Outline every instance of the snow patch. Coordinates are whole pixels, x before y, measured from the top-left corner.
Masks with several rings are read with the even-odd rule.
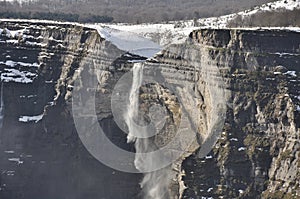
[[[37,77],[37,74],[25,71],[21,71],[14,69],[9,69],[5,68],[4,70],[7,72],[2,73],[1,76],[1,80],[5,82],[12,82],[23,83],[27,84],[28,83],[32,83],[34,78]]]
[[[238,148],[238,151],[245,151],[247,149],[245,147],[242,147]]]
[[[133,33],[145,38],[153,41],[162,46],[166,46],[170,44],[175,44],[182,43],[187,39],[189,34],[194,30],[200,28],[194,26],[192,21],[190,20],[186,20],[188,21],[176,21],[166,24],[160,23],[162,24],[140,24],[136,25],[124,24],[121,23],[108,25],[111,28]]]
[[[15,171],[5,171],[7,172],[4,171],[5,174],[6,172],[7,176],[14,176]]]
[[[130,53],[138,55],[144,57],[149,58],[153,56],[162,49],[161,46],[148,39],[142,37],[134,33],[126,31],[123,31],[115,29],[108,27],[103,27],[99,25],[89,25],[90,28],[93,28],[97,30],[101,37],[102,37],[111,42],[115,45],[120,49]]]
[[[287,71],[287,72],[283,74],[288,75],[295,77],[297,77],[296,72],[297,71]]]
[[[17,62],[10,60],[8,60],[4,62],[2,61],[0,61],[0,64],[3,64],[7,66],[14,67],[18,65],[26,67],[37,67],[41,66],[37,63],[29,63],[21,62]]]
[[[0,29],[0,34],[6,34],[4,35],[10,38],[14,38],[18,37],[18,36],[23,34],[23,31],[26,29],[16,30],[10,30],[6,28],[2,29]]]
[[[19,166],[19,164],[23,164],[24,162],[19,159],[21,158],[9,158],[8,160],[12,162],[16,162]]]
[[[11,154],[16,153],[13,151],[4,151],[4,153]]]
[[[25,44],[33,46],[45,47],[48,45],[46,44],[36,42],[26,41]]]
[[[11,3],[15,3],[15,2],[20,4],[21,6],[23,3],[27,3],[36,1],[38,0],[0,0],[0,2],[3,1],[10,2]]]
[[[19,119],[20,122],[30,122],[34,121],[36,123],[40,121],[40,119],[41,121],[44,115],[42,113],[41,115],[33,116],[21,116]]]

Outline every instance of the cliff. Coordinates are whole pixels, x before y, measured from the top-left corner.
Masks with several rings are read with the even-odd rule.
[[[202,194],[207,197],[242,198],[299,198],[299,89],[299,70],[298,66],[299,56],[299,33],[276,30],[259,30],[255,31],[237,30],[202,30],[191,33],[192,39],[210,52],[210,60],[214,60],[219,69],[227,71],[221,75],[228,80],[230,94],[229,105],[227,109],[225,123],[221,137],[208,156],[201,159],[196,155],[192,156],[185,161],[186,175],[185,182],[191,186],[186,192],[186,196]]]
[[[124,110],[130,101],[124,101],[133,91],[134,79],[140,77],[129,70],[138,70],[135,63],[146,59],[121,50],[112,43],[100,37],[96,30],[79,25],[37,22],[16,22],[0,21],[0,60],[2,85],[1,90],[1,110],[3,118],[0,141],[0,166],[1,170],[0,187],[0,198],[30,198],[43,196],[43,198],[69,197],[76,198],[158,198],[158,193],[163,198],[210,198],[300,198],[299,181],[299,129],[300,125],[299,70],[300,38],[297,32],[282,30],[205,29],[193,31],[185,43],[170,46],[154,57],[142,63],[142,76],[146,83],[140,87],[138,96],[140,112],[136,113],[144,125],[156,121],[151,128],[160,129],[157,134],[143,139],[137,139],[134,146],[127,141],[125,132],[131,129],[129,123],[124,116]],[[127,161],[134,159],[143,164],[134,164],[140,170],[145,171],[153,164],[161,169],[144,175],[122,172],[111,166],[119,163],[115,155],[109,163],[100,162],[104,150],[110,153],[102,142],[104,138],[95,136],[99,125],[112,143],[128,152],[139,150],[146,153],[166,146],[176,152],[168,157],[173,163],[165,168],[163,166],[165,159],[154,157],[147,158],[132,156]],[[163,115],[151,116],[155,107],[159,108]],[[122,169],[133,169],[131,164]],[[165,118],[162,125],[159,118]],[[138,187],[141,180],[143,188]]]
[[[70,24],[27,22],[1,22],[0,51],[3,110],[3,125],[1,131],[0,157],[1,179],[0,198],[117,198],[136,198],[139,192],[138,182],[142,179],[139,175],[120,172],[110,168],[100,163],[89,153],[81,142],[76,131],[71,111],[72,105],[71,95],[76,72],[83,63],[102,63],[108,66],[111,62],[116,61],[115,57],[124,53],[110,43],[101,38],[96,30]],[[131,150],[132,146],[122,142],[126,137],[119,131],[113,131],[114,126],[109,119],[103,119],[101,124],[107,127],[107,131],[116,142]]]

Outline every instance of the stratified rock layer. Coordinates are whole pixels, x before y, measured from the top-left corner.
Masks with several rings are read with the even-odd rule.
[[[200,198],[204,197],[223,198],[299,198],[299,169],[300,85],[299,67],[300,41],[299,33],[283,30],[206,30],[193,31],[186,43],[170,46],[152,59],[144,63],[145,73],[164,85],[152,84],[142,86],[140,98],[145,114],[152,104],[164,106],[170,116],[163,132],[153,137],[152,143],[160,147],[170,142],[178,135],[183,139],[178,141],[178,148],[187,150],[167,169],[170,176],[168,195],[171,198]],[[3,96],[4,118],[0,136],[0,197],[5,198],[99,198],[139,198],[141,175],[121,173],[103,165],[89,154],[78,137],[72,115],[72,97],[79,98],[88,105],[90,101],[87,97],[91,92],[95,92],[95,105],[98,122],[112,142],[125,150],[134,151],[133,146],[126,143],[126,135],[117,125],[111,107],[111,99],[114,87],[120,78],[132,68],[134,61],[141,58],[118,49],[111,43],[100,37],[95,30],[75,25],[41,23],[35,22],[9,22],[1,21],[0,26],[0,66]],[[87,95],[73,96],[73,89],[82,89]],[[188,146],[184,147],[184,141],[190,132],[194,135]],[[74,88],[75,80],[79,80],[79,87]],[[92,85],[93,78],[97,80],[98,85]],[[181,121],[183,129],[178,127]]]
[[[202,198],[198,196],[218,198],[300,198],[299,180],[299,123],[300,119],[299,114],[299,83],[300,79],[299,75],[300,41],[299,33],[276,30],[261,31],[233,30],[201,30],[192,32],[191,38],[203,48],[209,48],[211,58],[218,66],[221,71],[225,66],[228,70],[221,74],[227,80],[231,96],[228,104],[225,123],[221,137],[210,153],[204,158],[199,158],[196,153],[182,163],[186,173],[185,180],[187,187],[183,198]]]
[[[53,23],[7,22],[1,22],[0,46],[1,74],[4,108],[4,118],[0,136],[0,167],[1,171],[0,184],[0,198],[6,199],[13,198],[43,198],[47,199],[60,198],[91,198],[137,198],[140,191],[139,184],[141,179],[139,175],[120,172],[103,165],[88,152],[79,139],[75,128],[71,110],[71,95],[76,72],[83,63],[83,58],[87,68],[95,63],[103,63],[108,67],[122,52],[100,37],[97,31],[79,26]],[[126,137],[103,110],[100,115],[101,123],[107,133],[118,145],[132,151],[132,146],[126,144]],[[20,71],[18,73],[11,69]]]

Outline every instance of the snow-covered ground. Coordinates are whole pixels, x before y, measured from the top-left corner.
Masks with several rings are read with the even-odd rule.
[[[134,33],[138,35],[151,40],[157,43],[162,46],[165,46],[169,44],[180,43],[185,41],[187,37],[194,29],[198,29],[199,27],[194,26],[192,21],[184,21],[180,22],[173,22],[162,24],[164,23],[158,24],[140,24],[136,25],[124,24],[114,24],[108,25],[108,27],[116,29],[123,31]]]
[[[155,24],[136,24],[138,25],[120,23],[114,24],[102,24],[94,25],[98,30],[102,36],[103,36],[114,43],[114,41],[118,47],[120,41],[115,38],[120,35],[125,39],[128,34],[128,41],[134,39],[133,35],[135,34],[137,38],[142,37],[146,39],[150,40],[164,47],[170,44],[182,43],[186,40],[188,36],[193,30],[201,28],[228,28],[228,22],[238,16],[249,16],[260,12],[282,10],[283,9],[289,10],[300,9],[300,0],[282,0],[274,2],[268,3],[257,7],[237,13],[217,17],[205,18],[197,20],[196,25],[193,20],[175,21],[167,23]],[[255,30],[262,29],[285,29],[300,32],[300,27],[268,27],[264,28],[258,27],[254,27],[252,28],[242,28],[245,29],[250,29]],[[120,32],[116,34],[116,30],[123,31],[122,34]],[[136,39],[142,42],[143,43],[140,39]]]
[[[27,3],[35,1],[38,1],[36,0],[0,0],[0,2],[3,1],[9,2],[13,3],[16,2],[20,4]]]
[[[102,37],[116,45],[119,49],[126,51],[130,53],[138,55],[149,58],[160,51],[161,51],[162,47],[158,44],[149,39],[148,39],[137,34],[133,32],[119,30],[108,26],[94,25],[88,25],[88,27],[96,29],[100,35]]]
[[[252,9],[250,9],[236,13],[222,16],[218,17],[213,17],[200,19],[199,18],[198,23],[201,27],[208,28],[212,27],[221,28],[225,28],[228,26],[228,22],[239,16],[243,17],[252,15],[263,12],[270,11],[289,10],[300,9],[300,1],[298,0],[281,0],[279,1],[272,2],[258,6],[257,6]]]

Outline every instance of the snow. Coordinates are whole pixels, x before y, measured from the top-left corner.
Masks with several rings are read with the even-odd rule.
[[[252,9],[250,9],[236,13],[222,16],[218,17],[214,17],[199,19],[198,22],[203,28],[225,28],[228,26],[228,22],[238,16],[242,16],[243,17],[253,15],[257,13],[265,12],[267,11],[271,11],[284,10],[282,9],[289,10],[300,9],[300,1],[298,0],[282,0],[278,1],[272,2],[258,6],[257,6]],[[300,29],[299,27],[291,28],[285,27],[288,29],[296,31],[299,31]]]
[[[34,78],[38,75],[37,74],[25,71],[21,71],[14,69],[9,69],[5,68],[4,70],[7,72],[2,73],[1,76],[1,80],[5,82],[9,82],[26,83],[32,83]]]
[[[10,39],[12,40],[6,40],[7,43],[17,44],[19,41],[15,39]]]
[[[240,189],[239,192],[241,194],[245,193],[243,192],[245,191]]]
[[[192,23],[194,22],[190,21],[185,21],[171,22],[167,24],[162,24],[164,23],[158,24],[140,24],[136,25],[124,24],[121,23],[117,24],[113,24],[107,25],[111,28],[116,29],[123,31],[134,33],[140,36],[148,39],[153,41],[162,46],[165,46],[170,44],[174,44],[183,43],[187,38],[190,33],[191,32],[196,29],[199,29],[199,27],[194,27]],[[182,25],[176,25],[177,23]]]
[[[27,35],[23,34],[27,31],[26,29],[14,30],[10,30],[6,28],[4,29],[0,29],[0,34],[3,34],[3,31],[7,37],[12,39],[8,40],[6,40],[7,43],[11,43],[15,44],[19,42],[17,39],[19,36],[23,36],[21,37],[25,39],[31,38],[35,38],[31,35]],[[35,46],[45,47],[46,45],[47,44],[35,42],[30,41],[26,41],[25,44]],[[16,21],[14,22],[21,21],[25,22],[30,20],[17,20],[5,19],[5,21]],[[31,20],[32,23],[33,22],[38,22],[35,20]],[[57,42],[61,42],[61,40],[55,40]],[[3,42],[4,41],[0,41],[2,44]],[[52,20],[51,23],[54,23]],[[53,41],[54,39],[52,37],[52,39]],[[39,39],[40,37],[36,38]],[[42,21],[45,22],[47,21]],[[51,40],[51,38],[49,39]]]
[[[266,80],[269,80],[274,81],[276,79],[274,78],[266,78]]]
[[[44,47],[48,45],[46,44],[44,44],[36,42],[26,41],[25,44],[33,46],[37,46]]]
[[[241,147],[237,149],[239,150],[237,151],[243,151],[247,149],[245,147]]]
[[[37,97],[37,95],[28,95],[27,98],[30,98]]]
[[[264,150],[260,147],[255,148],[260,151],[262,151]]]
[[[56,24],[72,24],[96,29],[102,37],[116,45],[119,49],[148,58],[160,52],[161,49],[167,45],[172,44],[183,43],[188,37],[188,36],[193,30],[201,28],[226,28],[228,21],[239,15],[250,15],[263,10],[272,10],[281,8],[285,8],[291,10],[299,7],[299,1],[288,0],[286,4],[284,1],[273,2],[259,7],[234,14],[227,15],[219,17],[214,17],[202,19],[198,19],[198,23],[202,26],[195,27],[193,20],[179,21],[174,21],[169,23],[153,24],[140,24],[136,25],[124,24],[85,24],[62,22],[42,20],[8,20],[11,21],[19,21],[40,22]],[[300,27],[273,27],[265,29],[285,29],[300,32]],[[16,31],[9,31],[9,35],[15,36],[25,31],[23,30]],[[27,41],[27,45],[35,45],[44,46],[45,44]],[[255,27],[253,28],[238,28],[241,29],[262,30],[265,28]],[[280,56],[287,54],[285,53],[279,53]],[[50,24],[47,28],[51,28]],[[57,28],[54,25],[53,28]],[[0,30],[0,32],[4,30]]]
[[[145,62],[147,60],[128,60],[129,63],[134,63]]]
[[[12,154],[16,152],[13,151],[4,151],[4,153]]]
[[[0,2],[3,1],[10,2],[11,3],[15,3],[15,2],[21,5],[24,3],[30,3],[28,2],[38,1],[36,0],[0,0]]]
[[[261,10],[265,11],[269,11],[281,9],[292,10],[296,9],[300,9],[300,1],[298,0],[280,0],[282,1],[278,1],[265,4],[259,7]]]
[[[288,55],[293,56],[299,56],[299,54],[291,53],[278,52],[274,54],[281,56],[280,57]]]
[[[0,29],[0,34],[4,34],[2,33],[4,32],[6,36],[10,38],[14,38],[22,34],[23,34],[24,29],[18,30],[10,30],[6,28],[2,29]]]
[[[283,74],[289,75],[295,77],[297,77],[296,72],[297,71],[288,71],[285,73]]]
[[[120,49],[130,53],[149,58],[156,54],[157,52],[161,51],[162,47],[154,42],[148,39],[142,37],[134,33],[126,31],[123,31],[115,29],[109,27],[105,27],[100,25],[89,25],[88,27],[96,29],[100,35],[102,37],[111,42],[115,45]]]
[[[6,174],[9,176],[14,176],[15,171],[6,171]],[[4,172],[5,172],[5,171],[4,170]]]
[[[37,67],[41,66],[37,63],[29,63],[21,62],[17,62],[10,60],[8,60],[4,62],[0,61],[0,64],[2,64],[12,67],[16,67],[14,66],[18,65],[26,67]]]
[[[30,122],[34,121],[36,123],[40,121],[43,117],[43,114],[35,116],[20,116],[19,121],[22,122]]]
[[[296,9],[300,9],[299,0],[282,0],[270,3],[237,13],[218,17],[214,17],[199,19],[195,25],[193,20],[177,21],[172,21],[168,23],[152,24],[126,24],[122,23],[110,24],[83,24],[71,22],[63,22],[44,20],[34,20],[12,19],[5,19],[5,21],[12,21],[16,22],[20,21],[25,22],[37,22],[50,23],[51,25],[47,24],[47,28],[57,28],[56,24],[69,24],[91,28],[97,30],[100,36],[111,42],[120,49],[134,54],[149,58],[160,52],[163,47],[172,44],[177,44],[185,42],[189,34],[194,30],[201,28],[201,29],[208,28],[228,28],[228,22],[238,16],[247,16],[255,14],[259,12],[272,11],[280,9],[292,10]],[[295,32],[300,32],[300,27],[267,27],[263,28],[259,27],[254,27],[250,28],[239,28],[237,29],[254,30],[275,29],[297,31]],[[22,30],[15,30],[17,31],[5,30],[10,37],[16,38],[15,37],[26,32],[26,29]],[[26,44],[31,45],[37,45],[42,47],[47,44],[26,41]],[[290,55],[287,53],[278,53],[279,56],[286,55]],[[18,0],[18,2],[27,2],[32,0]],[[10,42],[14,43],[18,41],[12,39]],[[0,29],[0,34],[4,30]],[[28,36],[24,35],[22,36],[26,37]],[[62,41],[58,40],[56,41],[60,42]]]
[[[140,49],[153,48],[152,44],[150,40],[161,46],[165,47],[170,44],[177,44],[185,42],[189,34],[194,30],[201,28],[201,29],[208,28],[228,28],[228,22],[238,16],[238,15],[245,16],[254,14],[258,12],[278,10],[279,9],[288,9],[286,10],[300,9],[299,1],[287,0],[277,1],[258,6],[252,9],[233,14],[217,17],[204,18],[197,21],[198,24],[194,24],[193,20],[177,21],[172,21],[168,23],[154,24],[140,24],[136,25],[120,23],[114,24],[105,24],[89,25],[88,27],[96,29],[102,37],[110,41],[120,48],[120,49],[135,53],[134,49]],[[259,27],[253,27],[251,28],[238,28],[236,29],[254,30],[275,29],[297,31],[295,32],[300,32],[300,27],[267,27],[263,28]],[[151,57],[155,51],[151,53],[149,52],[146,57]],[[281,53],[278,55],[292,55],[287,53]],[[135,42],[131,40],[138,40]]]
[[[15,66],[15,62],[11,61],[12,60],[8,60],[5,62],[0,61],[0,64],[3,64],[7,66],[14,67]]]
[[[17,162],[18,166],[20,164],[23,164],[23,161],[20,160],[20,158],[9,158],[8,160],[12,162]]]

